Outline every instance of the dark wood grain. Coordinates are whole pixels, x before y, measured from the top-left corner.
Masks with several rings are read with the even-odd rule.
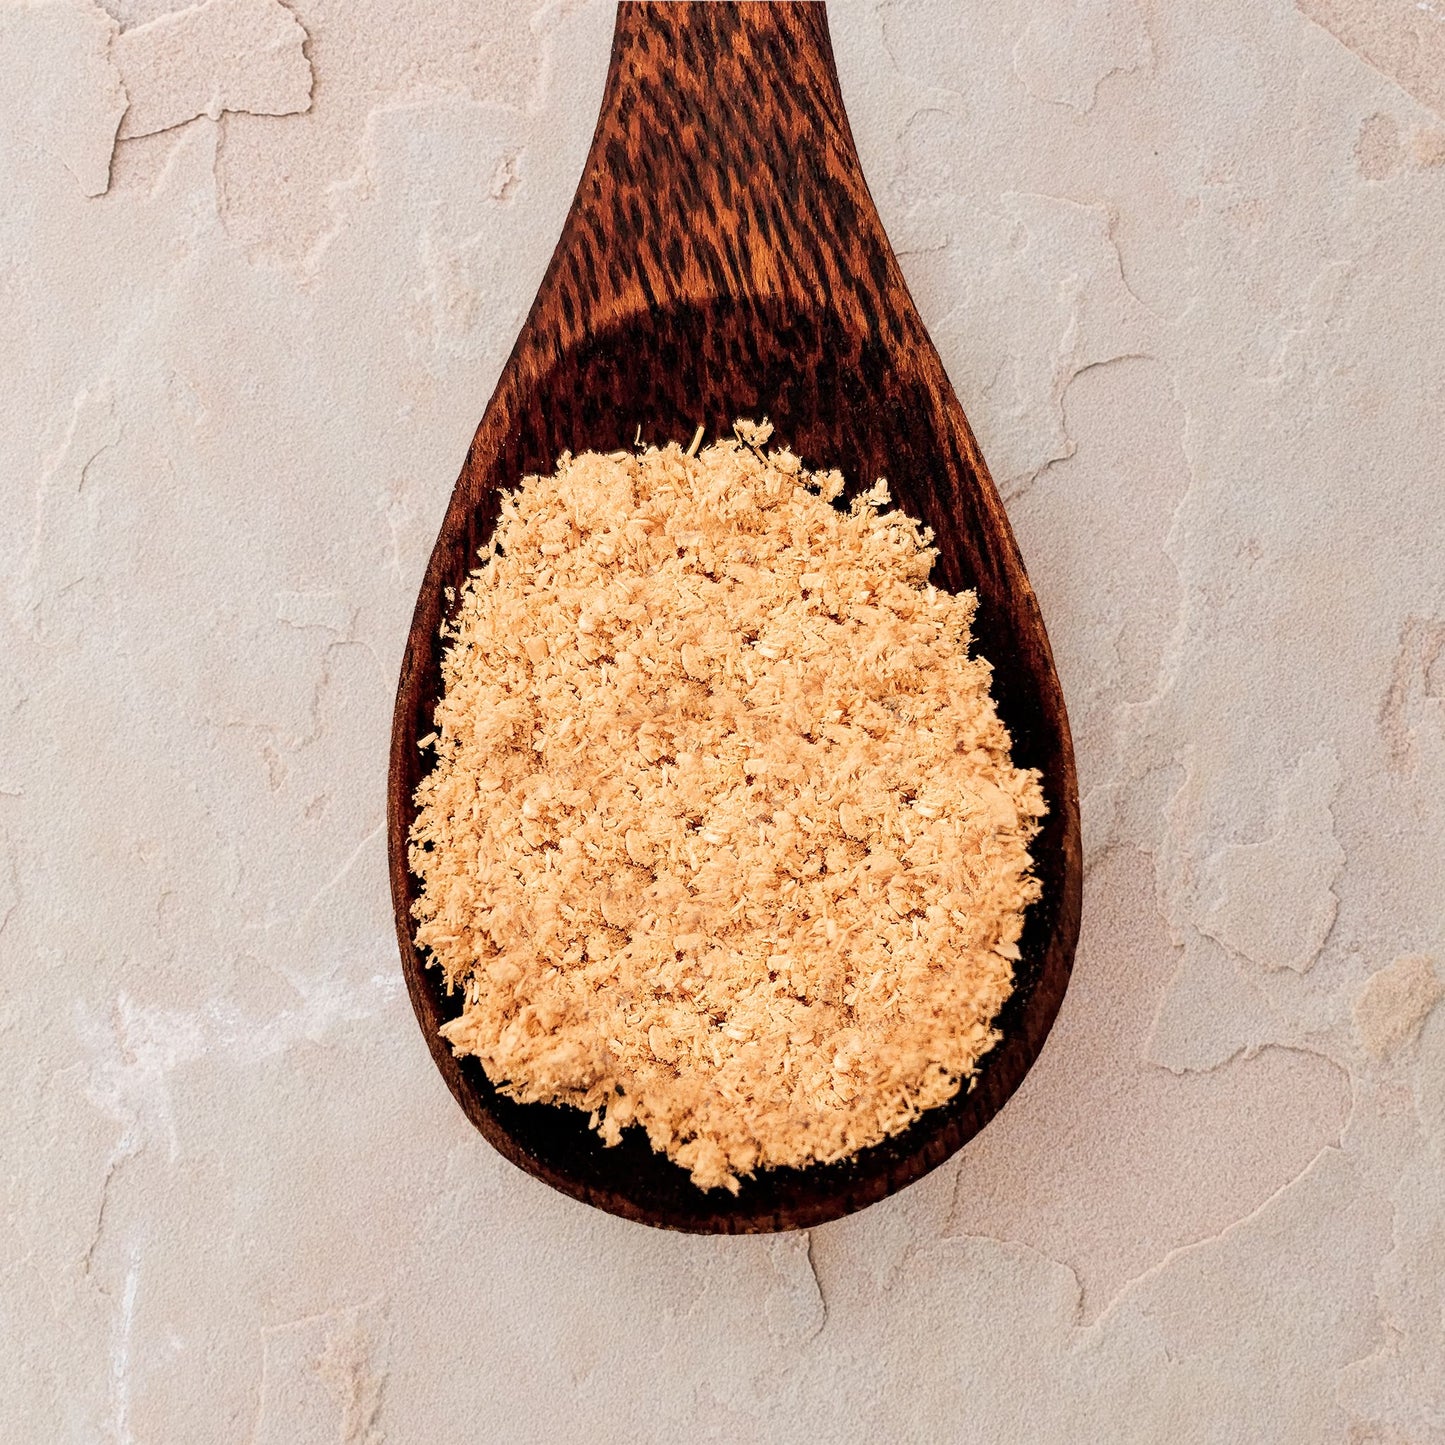
[[[396,926],[410,998],[434,1061],[468,1117],[505,1157],[567,1194],[630,1219],[695,1232],[744,1232],[812,1226],[873,1203],[930,1171],[983,1127],[1015,1090],[1042,1047],[1067,985],[1078,930],[1081,874],[1076,779],[1067,719],[1039,609],[980,450],[910,297],[867,190],[844,113],[822,4],[627,3],[620,6],[602,112],[576,197],[537,297],[471,444],[423,581],[404,657],[392,734],[388,831]],[[974,1088],[893,1138],[835,1165],[761,1172],[736,1196],[699,1190],[636,1129],[607,1150],[576,1109],[513,1102],[497,1094],[474,1059],[457,1060],[437,1029],[460,1008],[413,945],[410,909],[418,888],[406,861],[415,787],[434,759],[420,748],[440,689],[440,623],[496,519],[496,489],[552,468],[561,450],[612,450],[645,440],[689,439],[698,424],[726,434],[735,418],[766,415],[808,465],[841,468],[853,492],[886,474],[898,503],[934,528],[941,553],[933,576],[942,587],[978,590],[977,648],[995,664],[994,692],[1020,765],[1041,768],[1050,812],[1034,849],[1044,894],[1027,917],[1016,989],[999,1021],[1005,1039],[984,1059]]]

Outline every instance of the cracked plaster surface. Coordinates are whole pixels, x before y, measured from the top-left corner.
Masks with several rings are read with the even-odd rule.
[[[309,109],[313,72],[303,50],[306,34],[294,15],[278,0],[206,0],[200,5],[167,14],[120,32],[111,47],[130,101],[118,133],[124,140],[160,133],[204,114],[215,121],[227,111],[280,117]]]
[[[417,584],[458,463],[551,252],[596,118],[611,15],[597,2],[43,0],[0,5],[10,82],[0,93],[0,323],[9,422],[0,440],[0,1074],[0,1438],[115,1442],[646,1439],[1423,1442],[1445,1438],[1445,938],[1438,881],[1445,875],[1445,507],[1436,481],[1444,440],[1445,21],[1431,4],[1328,0],[1195,7],[1149,0],[839,0],[831,25],[863,165],[913,291],[1002,487],[1052,635],[1078,744],[1086,846],[1086,917],[1074,984],[1042,1060],[999,1119],[955,1159],[885,1204],[806,1235],[725,1241],[663,1236],[584,1210],[509,1167],[472,1133],[431,1067],[400,986],[385,878],[382,776],[394,678]]]

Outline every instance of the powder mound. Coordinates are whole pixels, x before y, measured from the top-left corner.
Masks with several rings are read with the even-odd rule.
[[[882,481],[841,511],[838,473],[809,474],[786,449],[763,455],[768,425],[739,423],[732,438],[691,456],[674,444],[638,453],[563,455],[554,476],[529,478],[504,498],[494,535],[444,631],[443,697],[435,712],[435,768],[418,787],[409,863],[422,882],[415,936],[465,1002],[443,1035],[513,1098],[578,1105],[610,1144],[634,1122],[701,1187],[729,1187],[759,1168],[836,1160],[894,1133],[955,1094],[999,1036],[992,1022],[1011,989],[1025,907],[1039,895],[1028,849],[1045,809],[1037,773],[1016,768],[989,693],[990,664],[968,654],[975,596],[938,591],[926,581],[935,556],[927,531],[888,505]]]

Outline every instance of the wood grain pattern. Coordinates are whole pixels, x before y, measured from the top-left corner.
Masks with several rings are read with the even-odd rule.
[[[389,794],[390,869],[397,930],[410,997],[436,1064],[471,1121],[506,1157],[565,1193],[627,1218],[694,1232],[738,1232],[807,1227],[871,1204],[931,1170],[986,1124],[1014,1091],[1041,1048],[1066,988],[1078,931],[1081,877],[1076,778],[1067,719],[1039,610],[985,462],[910,297],[862,176],[843,108],[822,4],[627,3],[620,6],[602,112],[573,206],[537,297],[472,442],[425,575],[404,657],[393,726]],[[440,622],[496,520],[496,489],[552,468],[561,450],[614,450],[644,440],[689,439],[698,424],[726,434],[735,418],[766,415],[808,465],[842,469],[853,492],[886,474],[899,505],[934,528],[941,554],[933,577],[941,586],[978,590],[977,648],[995,664],[994,692],[1020,765],[1041,768],[1050,814],[1034,848],[1044,896],[1027,916],[1017,988],[999,1021],[1005,1040],[984,1059],[975,1087],[897,1136],[840,1164],[760,1173],[736,1196],[698,1190],[636,1130],[606,1150],[577,1109],[513,1103],[493,1089],[475,1060],[457,1060],[436,1030],[459,1009],[413,946],[410,906],[417,893],[405,851],[416,784],[434,760],[420,749],[440,687]]]

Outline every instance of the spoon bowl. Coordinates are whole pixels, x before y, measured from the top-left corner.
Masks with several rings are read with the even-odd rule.
[[[999,498],[969,426],[913,304],[866,187],[845,116],[822,4],[647,3],[620,5],[601,115],[573,206],[534,304],[474,437],[422,583],[403,662],[392,731],[388,824],[393,903],[408,992],[435,1063],[471,1121],[505,1157],[565,1193],[626,1218],[686,1231],[734,1233],[809,1227],[869,1205],[915,1180],[956,1151],[999,1111],[1039,1053],[1067,986],[1079,925],[1081,874],[1076,780],[1068,722],[1044,627]],[[419,891],[406,854],[416,786],[434,761],[421,746],[441,691],[441,626],[495,524],[499,490],[553,469],[560,452],[613,451],[646,442],[729,434],[734,419],[764,417],[808,467],[840,469],[852,495],[886,475],[896,504],[934,529],[939,587],[977,591],[976,648],[994,665],[993,694],[1019,766],[1039,768],[1049,812],[1032,849],[1043,896],[1027,912],[1014,991],[996,1022],[1003,1040],[982,1059],[973,1085],[894,1136],[837,1164],[759,1171],[736,1195],[699,1189],[636,1128],[608,1149],[575,1107],[518,1103],[498,1093],[474,1058],[457,1058],[437,1030],[461,1008],[414,944],[411,906]]]

